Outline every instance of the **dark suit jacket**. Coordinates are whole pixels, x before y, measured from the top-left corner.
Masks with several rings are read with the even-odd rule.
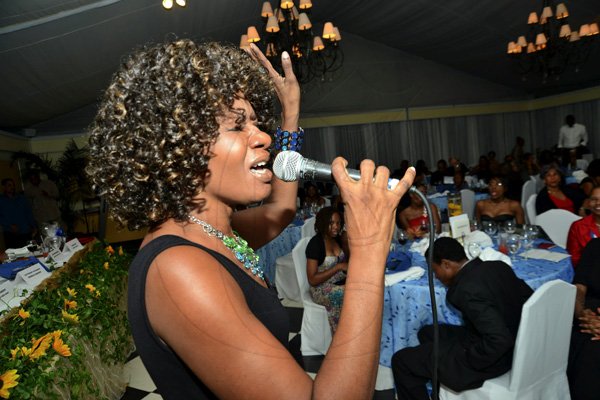
[[[502,375],[512,367],[513,349],[518,329],[523,305],[534,291],[522,280],[516,277],[511,267],[500,261],[483,261],[477,258],[465,264],[456,276],[447,293],[447,301],[461,312],[465,324],[462,331],[452,339],[440,341],[440,377],[442,382],[452,389],[460,391],[481,386],[485,380]]]

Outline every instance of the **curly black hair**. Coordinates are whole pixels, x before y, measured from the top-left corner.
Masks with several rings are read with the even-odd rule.
[[[316,216],[315,223],[315,231],[322,236],[326,234],[329,230],[329,227],[332,215],[336,213],[340,215],[341,228],[343,228],[344,223],[343,219],[343,215],[334,207],[329,206],[323,208],[319,210]]]
[[[147,47],[130,56],[116,73],[104,95],[91,128],[90,145],[90,163],[86,170],[99,194],[105,196],[112,214],[121,225],[127,225],[128,229],[154,228],[170,218],[183,222],[192,209],[204,206],[193,199],[202,188],[209,174],[208,163],[211,153],[211,146],[217,139],[219,125],[216,119],[231,111],[243,118],[239,111],[232,110],[233,102],[242,95],[250,102],[258,118],[259,127],[266,131],[272,129],[275,119],[275,91],[267,71],[249,56],[233,46],[215,43],[198,43],[185,39]]]

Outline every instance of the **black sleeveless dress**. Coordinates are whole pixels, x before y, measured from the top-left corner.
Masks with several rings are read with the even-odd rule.
[[[193,246],[204,250],[216,259],[234,278],[243,292],[250,310],[281,343],[288,348],[289,322],[287,313],[281,304],[274,289],[261,286],[224,255],[175,235],[165,235],[157,238],[150,242],[140,250],[130,266],[128,286],[128,317],[136,348],[147,370],[163,398],[167,400],[196,399],[213,399],[217,398],[195,375],[169,346],[164,343],[153,330],[148,319],[145,302],[145,291],[147,272],[155,257],[163,251],[174,246]]]

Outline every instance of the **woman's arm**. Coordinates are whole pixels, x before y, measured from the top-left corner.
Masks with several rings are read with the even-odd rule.
[[[347,163],[337,158],[332,167],[346,203],[345,217],[352,255],[348,268],[343,307],[338,327],[329,350],[314,382],[301,368],[288,351],[249,310],[244,295],[233,277],[212,257],[200,249],[184,246],[170,248],[158,256],[149,271],[146,284],[146,302],[150,323],[159,337],[179,355],[186,364],[220,399],[361,399],[372,398],[377,370],[381,332],[385,262],[392,234],[394,210],[401,196],[410,186],[415,174],[412,168],[394,190],[387,190],[388,169],[380,169],[373,180],[374,166],[372,162],[362,162],[362,179],[357,182],[351,179],[343,169]]]
[[[348,264],[344,262],[345,263],[339,263],[328,269],[318,273],[318,261],[314,259],[307,258],[307,275],[308,281],[311,286],[316,286],[326,281],[338,272],[347,270]]]
[[[485,201],[481,200],[476,203],[475,211],[475,215],[476,219],[480,224],[481,222],[481,216],[483,213],[484,206],[484,202]]]
[[[234,213],[232,217],[232,226],[242,237],[247,238],[249,245],[253,248],[259,248],[273,239],[293,220],[296,210],[296,200],[298,188],[298,182],[285,182],[274,176],[271,182],[272,189],[271,194],[264,202],[262,206],[248,209]],[[298,131],[298,126],[300,107],[300,88],[292,69],[291,61],[287,53],[282,53],[282,63],[284,71],[284,77],[280,76],[265,56],[255,45],[251,44],[248,53],[265,67],[274,83],[275,87],[282,109],[281,119],[282,117],[281,129],[288,131]]]
[[[398,216],[399,223],[402,229],[407,230],[410,228],[408,221],[407,214],[407,209],[401,211]]]

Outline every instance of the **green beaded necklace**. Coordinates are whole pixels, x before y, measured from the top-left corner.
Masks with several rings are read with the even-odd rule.
[[[253,275],[257,276],[264,281],[264,272],[262,268],[259,264],[259,257],[255,254],[253,249],[249,247],[247,241],[242,238],[233,230],[234,237],[227,236],[222,232],[206,222],[188,214],[189,221],[202,226],[205,233],[211,236],[218,237],[224,244],[244,266],[246,269],[250,270]]]

